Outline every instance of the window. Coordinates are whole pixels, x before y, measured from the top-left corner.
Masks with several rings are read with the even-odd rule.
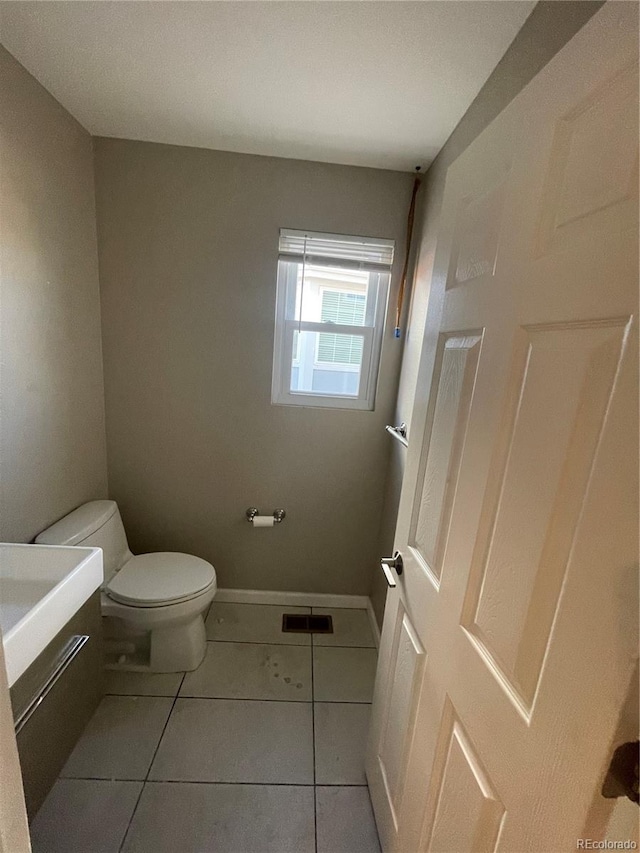
[[[394,246],[391,240],[280,230],[272,401],[279,404],[364,409],[373,409],[380,351]]]
[[[321,319],[322,323],[345,324],[362,326],[364,321],[366,302],[366,296],[360,293],[322,288],[321,309]],[[340,336],[328,333],[319,333],[316,362],[326,365],[357,366],[361,365],[363,352],[362,339],[357,336]]]

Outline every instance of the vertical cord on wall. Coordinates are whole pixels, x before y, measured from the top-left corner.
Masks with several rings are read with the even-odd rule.
[[[416,176],[414,181],[407,222],[406,245],[405,258],[401,277],[396,310],[395,330],[394,334],[396,338],[400,338],[401,334],[400,324],[403,304],[404,300],[410,255],[415,214],[416,198],[421,183],[421,179],[419,173],[421,168],[419,165],[416,169]]]

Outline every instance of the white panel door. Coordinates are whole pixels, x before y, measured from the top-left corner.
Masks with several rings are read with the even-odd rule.
[[[604,838],[612,805],[599,794],[637,657],[638,386],[637,363],[638,267],[638,6],[632,3],[607,3],[448,170],[396,539],[405,570],[387,597],[366,772],[384,852],[575,851],[578,837]]]

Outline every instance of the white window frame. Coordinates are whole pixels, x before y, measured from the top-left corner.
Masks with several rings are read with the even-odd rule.
[[[360,265],[369,270],[370,276],[367,293],[367,307],[364,326],[343,325],[304,321],[295,317],[295,306],[298,270],[303,258],[280,257],[278,263],[275,334],[272,380],[272,404],[281,405],[364,410],[374,410],[377,381],[391,275],[390,267],[377,266],[373,264]],[[290,387],[292,366],[293,338],[295,330],[325,333],[354,335],[363,337],[363,352],[358,395],[331,395],[319,392],[292,391]],[[321,260],[314,259],[310,262],[316,265],[326,264],[346,269],[354,268],[354,264],[330,258]],[[323,362],[317,366],[322,370],[331,368]],[[364,238],[342,238],[356,242]]]

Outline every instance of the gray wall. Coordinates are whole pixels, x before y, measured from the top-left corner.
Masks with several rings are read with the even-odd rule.
[[[119,502],[133,552],[156,549],[183,550],[213,561],[222,587],[367,594],[375,561],[389,439],[383,429],[394,409],[401,346],[393,337],[393,309],[387,318],[376,410],[367,412],[272,406],[270,402],[278,229],[286,227],[394,238],[398,249],[390,304],[394,304],[411,182],[408,174],[121,140],[96,139],[95,157],[110,495]],[[265,512],[284,506],[288,517],[278,528],[256,531],[245,521],[245,509],[253,504]]]
[[[82,502],[106,495],[106,463],[92,149],[91,137],[5,49],[0,46],[0,114],[2,118],[0,144],[0,298],[0,540],[21,542],[31,540],[38,532]]]
[[[432,266],[438,232],[439,217],[448,167],[576,33],[603,4],[597,0],[549,0],[538,3],[496,68],[428,170],[420,191],[420,223],[417,227],[416,266],[408,327],[403,356],[400,382],[394,422],[406,422],[410,433],[413,402],[430,290]],[[384,500],[384,510],[378,546],[379,554],[392,552],[406,453],[401,447],[390,448]],[[374,568],[370,591],[373,606],[380,626],[383,618],[387,587],[381,572]]]

